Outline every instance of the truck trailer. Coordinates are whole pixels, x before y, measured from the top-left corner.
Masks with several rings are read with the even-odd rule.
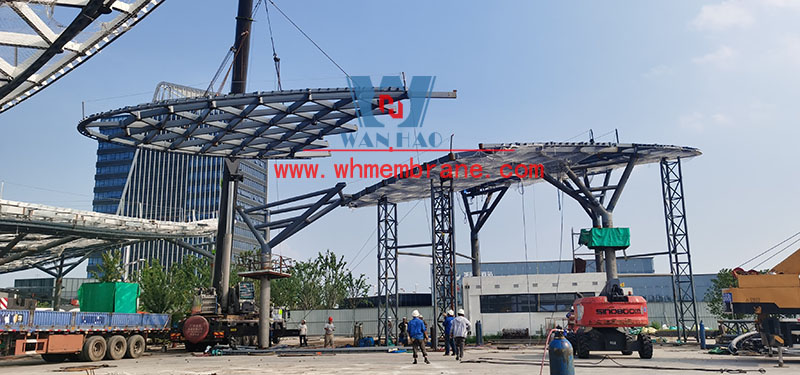
[[[45,361],[55,363],[62,362],[67,359],[79,361],[98,361],[103,359],[116,360],[123,358],[138,358],[145,351],[147,338],[169,338],[170,316],[166,314],[132,313],[70,312],[28,310],[0,310],[0,356],[10,356],[40,354]]]

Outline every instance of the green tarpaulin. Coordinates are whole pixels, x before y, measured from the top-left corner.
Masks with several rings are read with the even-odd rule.
[[[104,312],[137,313],[137,301],[139,294],[139,285],[135,283],[109,282],[107,283],[86,283],[82,284],[78,291],[78,296],[81,312]]]
[[[581,229],[579,240],[579,244],[584,245],[591,249],[604,249],[615,250],[625,249],[630,246],[630,232],[629,228],[593,228],[589,229]]]

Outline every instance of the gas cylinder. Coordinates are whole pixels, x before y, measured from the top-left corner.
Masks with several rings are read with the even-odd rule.
[[[573,350],[571,344],[563,335],[562,331],[554,331],[554,338],[549,345],[549,359],[550,375],[574,375]]]

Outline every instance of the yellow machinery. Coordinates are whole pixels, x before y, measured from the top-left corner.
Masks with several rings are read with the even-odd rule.
[[[740,286],[723,290],[723,301],[726,312],[741,314],[754,314],[756,307],[761,307],[763,313],[770,314],[800,314],[800,248],[765,274],[747,273],[740,271],[735,274]]]
[[[733,352],[739,349],[750,349],[761,350],[766,347],[763,342],[768,339],[770,347],[784,347],[792,352],[800,349],[800,321],[795,314],[800,314],[800,248],[766,273],[736,269],[734,273],[738,281],[738,287],[723,290],[724,312],[739,314],[756,314],[757,332],[747,333],[738,337],[731,342],[729,348]]]

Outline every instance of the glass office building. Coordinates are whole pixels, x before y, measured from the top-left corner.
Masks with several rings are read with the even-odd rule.
[[[93,207],[93,211],[156,220],[179,221],[183,222],[214,218],[218,216],[221,187],[223,160],[219,158],[145,150],[104,142],[98,142]],[[159,259],[162,265],[167,268],[183,259],[191,251],[164,241],[153,241],[129,246],[123,249],[123,262],[133,271],[141,267],[145,260]],[[236,204],[246,208],[267,203],[267,162],[259,160],[243,160],[240,167],[244,180],[238,184]],[[233,249],[234,255],[239,252],[259,248],[258,243],[243,221],[236,221],[234,230]],[[89,271],[96,268],[101,259],[99,254],[89,258]],[[203,242],[213,242],[214,238],[196,239],[187,242],[195,244]],[[264,217],[250,216],[256,225],[264,223]]]

